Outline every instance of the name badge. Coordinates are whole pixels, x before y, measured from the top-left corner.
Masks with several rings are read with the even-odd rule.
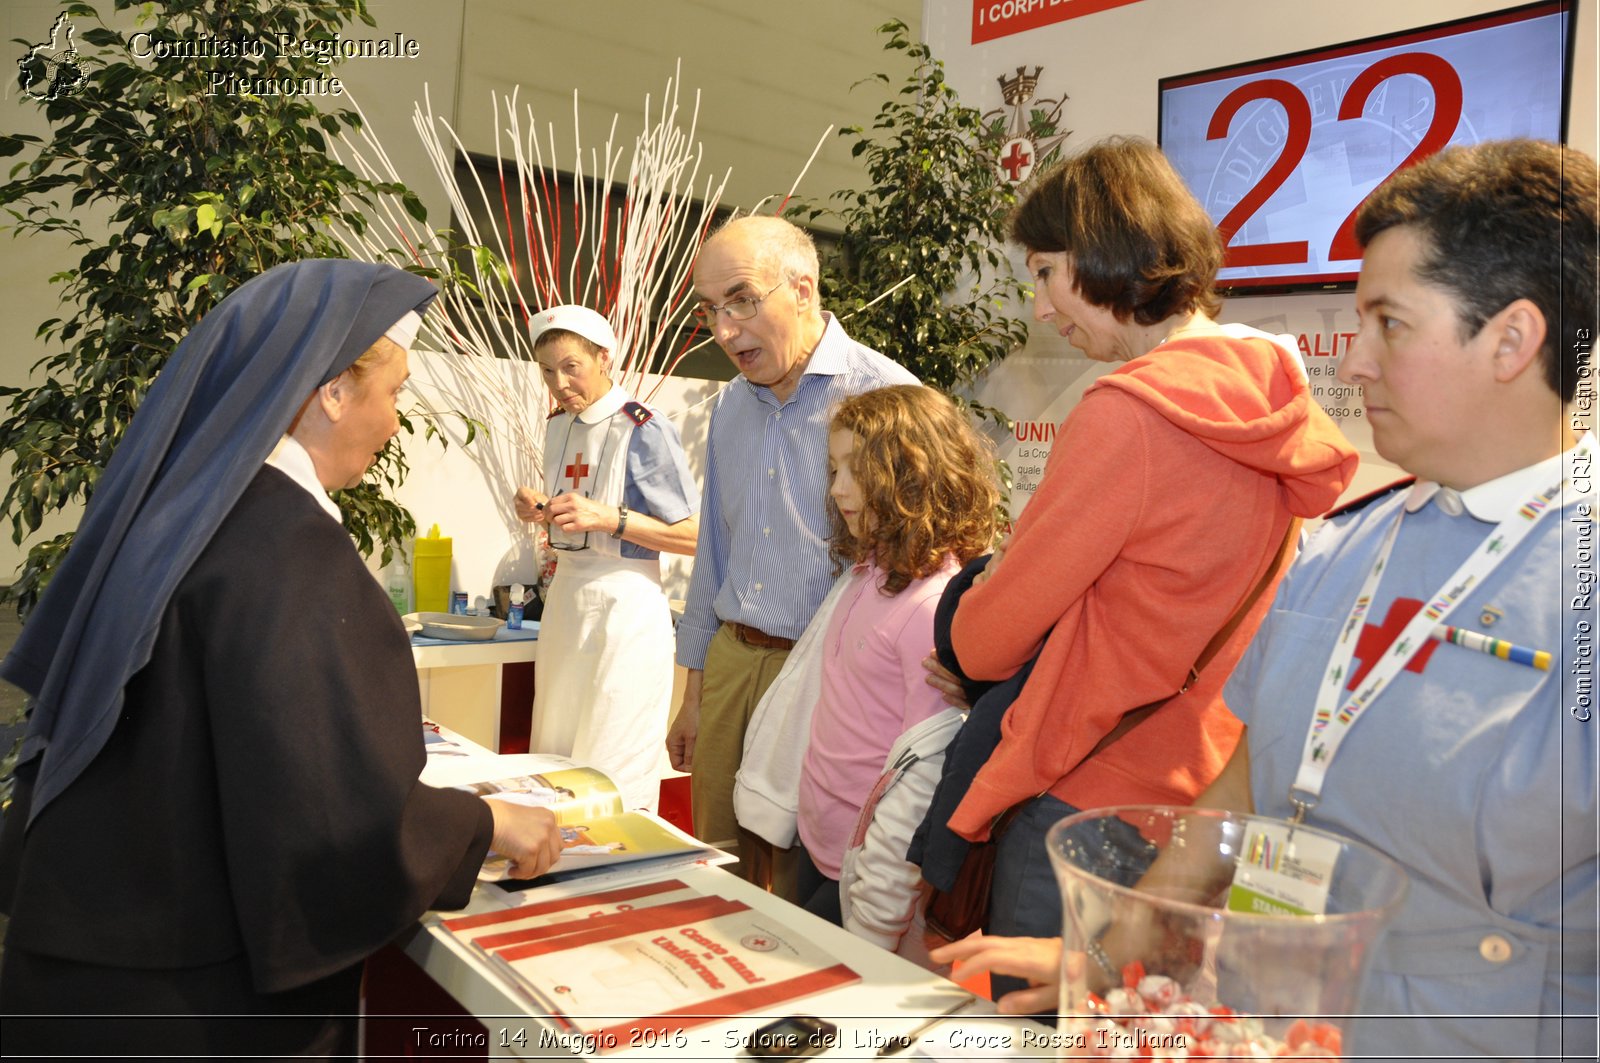
[[[1324,913],[1332,874],[1339,855],[1340,843],[1305,831],[1295,831],[1287,825],[1252,823],[1249,827],[1229,891],[1226,906],[1228,910],[1256,914],[1318,915]]]

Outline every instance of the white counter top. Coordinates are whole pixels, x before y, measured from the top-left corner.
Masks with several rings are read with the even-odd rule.
[[[739,1055],[745,1036],[765,1023],[789,1013],[817,1016],[838,1026],[837,1044],[809,1058],[830,1061],[873,1059],[889,1038],[911,1035],[928,1019],[963,1001],[970,1001],[962,1011],[916,1034],[910,1046],[887,1060],[1001,1058],[1014,1054],[981,1046],[1002,1042],[1021,1046],[1023,1030],[1043,1039],[1051,1031],[1029,1020],[998,1016],[987,1000],[769,894],[716,866],[657,868],[621,866],[606,875],[546,886],[522,895],[537,902],[595,893],[624,885],[676,878],[699,893],[736,900],[793,930],[860,975],[859,981],[783,1003],[776,1012],[714,1018],[702,1024],[679,1029],[669,1020],[638,1025],[658,1042],[604,1052],[605,1059],[730,1059]],[[477,952],[440,925],[444,916],[431,912],[401,946],[413,961],[488,1028],[490,1058],[572,1056],[579,1037],[554,1020],[531,1011],[529,999],[511,985]],[[549,770],[571,762],[537,755],[495,756],[445,726],[439,733],[453,744],[454,756],[431,758],[422,778],[435,786]],[[466,913],[505,910],[503,892],[480,885]],[[426,1041],[429,1018],[419,1015],[412,1025]],[[630,1014],[624,992],[617,992],[616,1015]],[[1054,1056],[1044,1051],[1022,1051],[1020,1056]]]
[[[717,867],[633,875],[629,883],[672,877],[702,892],[734,899],[782,920],[857,972],[861,981],[793,1001],[775,1013],[722,1017],[678,1031],[667,1022],[643,1035],[659,1041],[603,1053],[604,1059],[730,1059],[739,1056],[745,1036],[765,1023],[786,1014],[815,1015],[838,1026],[837,1045],[808,1058],[820,1060],[872,1059],[889,1038],[911,1034],[928,1019],[963,1000],[972,1001],[966,1008],[916,1035],[910,1047],[889,1060],[974,1058],[973,1048],[982,1042],[1022,1047],[1024,1028],[1043,1039],[1049,1029],[1026,1019],[997,1016],[992,1003],[767,893]],[[578,1035],[562,1032],[556,1020],[530,1013],[527,1000],[431,916],[404,945],[405,953],[488,1028],[490,1056],[542,1057],[575,1055],[568,1047]],[[618,886],[615,876],[601,884],[578,882],[545,887],[537,892],[541,900]],[[468,912],[499,908],[481,888]],[[981,1051],[982,1058],[1009,1057],[1011,1051]],[[1053,1054],[1021,1050],[1019,1058]],[[618,1015],[627,1013],[626,1001],[618,997]]]

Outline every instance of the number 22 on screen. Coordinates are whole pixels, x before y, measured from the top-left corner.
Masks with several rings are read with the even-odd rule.
[[[1233,246],[1233,238],[1255,212],[1277,191],[1301,163],[1311,139],[1313,119],[1310,102],[1296,86],[1283,79],[1267,78],[1241,85],[1221,101],[1211,119],[1206,138],[1213,141],[1227,136],[1233,120],[1243,106],[1257,100],[1274,102],[1283,108],[1287,121],[1287,135],[1278,158],[1217,225],[1226,249],[1228,267],[1259,266],[1307,263],[1309,256],[1307,241],[1288,241]],[[1448,61],[1432,53],[1414,52],[1389,56],[1364,69],[1351,83],[1342,100],[1337,116],[1338,121],[1361,119],[1371,94],[1384,81],[1404,74],[1425,78],[1433,90],[1435,103],[1433,119],[1414,149],[1395,168],[1395,172],[1447,146],[1462,115],[1463,91],[1460,77]],[[1353,206],[1333,236],[1327,255],[1329,260],[1359,260],[1361,252],[1353,233],[1359,202]]]

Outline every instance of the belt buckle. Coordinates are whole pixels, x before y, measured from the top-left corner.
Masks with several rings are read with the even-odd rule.
[[[779,639],[751,626],[741,623],[736,625],[736,637],[745,644],[756,648],[767,649],[774,648]]]

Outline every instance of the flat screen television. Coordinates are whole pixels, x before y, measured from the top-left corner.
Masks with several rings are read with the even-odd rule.
[[[1565,135],[1574,26],[1574,0],[1547,1],[1387,35],[1159,80],[1159,143],[1219,227],[1227,251],[1218,286],[1230,295],[1350,287],[1357,277],[1360,253],[1353,236],[1354,214],[1365,197],[1393,172],[1445,147],[1516,136],[1558,141]]]

